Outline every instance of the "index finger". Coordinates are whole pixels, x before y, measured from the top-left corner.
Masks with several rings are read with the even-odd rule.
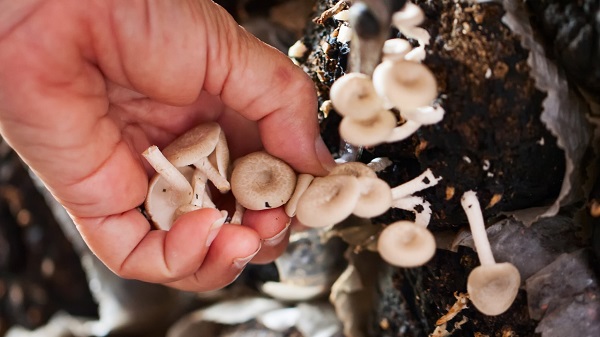
[[[208,92],[220,96],[223,103],[247,118],[258,122],[261,139],[266,151],[286,161],[298,171],[319,175],[325,174],[334,164],[332,157],[319,135],[317,116],[317,98],[314,84],[307,75],[286,56],[274,48],[267,45],[238,26],[233,26],[231,30],[230,43],[223,49],[209,53],[204,87]],[[221,66],[222,60],[228,60],[228,67]],[[216,42],[210,46],[224,46]]]

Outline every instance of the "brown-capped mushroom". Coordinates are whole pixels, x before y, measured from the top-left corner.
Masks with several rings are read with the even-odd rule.
[[[325,227],[334,225],[342,221],[352,213],[360,196],[360,186],[357,178],[352,176],[342,175],[331,175],[333,176],[318,177],[313,180],[309,187],[299,199],[296,212],[296,218],[304,225],[310,227]]]
[[[426,169],[423,173],[407,182],[392,188],[392,193],[393,199],[399,199],[413,194],[424,189],[434,186],[443,178],[439,177],[435,177],[431,169]]]
[[[223,144],[223,140],[222,131],[218,123],[211,122],[201,124],[191,129],[176,139],[162,150],[166,158],[177,167],[182,167],[192,165],[206,176],[206,179],[211,181],[220,192],[225,193],[230,190],[230,185],[225,176],[222,175],[223,168],[219,169],[214,167],[209,158],[209,157],[216,149],[220,142],[219,152],[214,155],[225,156],[228,158],[215,158],[213,161],[218,165],[230,160],[228,159],[229,152],[222,149],[227,146]]]
[[[348,73],[337,79],[331,87],[330,94],[331,101],[335,109],[343,116],[350,117],[356,120],[363,121],[372,119],[379,111],[383,109],[383,103],[381,99],[375,91],[371,78],[365,74],[359,73]]]
[[[359,162],[344,162],[346,163],[341,163],[335,166],[327,175],[346,175],[353,176],[357,178],[362,177],[377,178],[376,173],[367,165],[363,163]]]
[[[388,100],[401,111],[404,109],[411,109],[419,107],[431,105],[432,101],[438,96],[436,80],[432,72],[425,66],[419,63],[408,61],[393,61],[387,60],[380,63],[375,69],[373,75],[373,84],[377,93]]]
[[[232,192],[236,199],[243,207],[253,210],[260,210],[279,207],[285,204],[290,198],[293,193],[296,183],[296,175],[293,169],[283,161],[263,151],[259,151],[247,155],[236,160],[231,177]]]
[[[409,221],[398,221],[387,226],[381,233],[378,239],[377,248],[379,253],[384,260],[393,265],[406,268],[421,266],[432,258],[436,249],[436,244],[433,235],[424,227]]]
[[[500,263],[496,263],[489,242],[485,228],[485,225],[479,202],[475,192],[471,191],[466,191],[461,198],[461,204],[467,216],[473,239],[481,265],[475,268],[470,274],[468,278],[467,288],[471,301],[478,310],[484,314],[492,316],[498,315],[504,313],[512,304],[517,296],[520,285],[520,276],[519,272],[515,266],[508,262]]]

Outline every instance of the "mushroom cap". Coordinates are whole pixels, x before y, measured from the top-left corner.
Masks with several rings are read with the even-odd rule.
[[[366,120],[370,119],[381,110],[383,109],[383,102],[376,92],[370,77],[361,73],[347,73],[335,81],[331,87],[330,94],[331,101],[334,107],[339,114],[359,120]]]
[[[358,179],[361,189],[361,195],[353,211],[353,214],[360,217],[367,218],[378,216],[386,212],[392,206],[392,196],[391,189],[387,183],[379,178],[363,177],[359,177]]]
[[[408,61],[395,61],[387,60],[380,63],[375,69],[373,75],[373,84],[378,94],[386,98],[396,107],[402,111],[404,109],[410,109],[430,105],[437,96],[437,83],[433,74],[426,66],[419,63]]]
[[[340,136],[349,143],[356,146],[374,146],[386,141],[389,137],[396,126],[397,121],[395,115],[391,111],[385,110],[381,110],[371,119],[366,121],[362,121],[351,118],[343,118],[340,124],[339,129]]]
[[[381,233],[378,239],[377,247],[380,255],[385,261],[393,265],[407,268],[420,266],[428,262],[434,255],[436,248],[436,243],[432,234],[424,227],[409,221],[398,221],[387,226]]]
[[[520,275],[518,269],[510,263],[499,263],[482,265],[477,267],[470,273],[467,283],[467,289],[470,299],[476,308],[485,315],[494,316],[504,313],[512,304],[517,296],[520,285]]]
[[[360,196],[360,188],[358,179],[352,176],[340,175],[332,175],[334,176],[319,177],[314,179],[308,188],[303,194],[298,202],[296,213],[296,218],[304,225],[310,227],[325,227],[337,224],[349,216],[353,211]]]
[[[253,210],[260,210],[279,207],[285,204],[291,196],[294,190],[296,183],[296,174],[292,168],[283,161],[263,151],[259,151],[247,155],[236,160],[231,177],[231,190],[236,199],[243,207]]]
[[[219,141],[221,131],[220,124],[213,122],[201,124],[189,130],[177,138],[162,150],[163,154],[171,163],[177,167],[181,167],[194,164],[203,157],[207,157],[213,152]]]
[[[144,204],[146,213],[155,227],[162,230],[169,230],[175,218],[175,214],[180,207],[190,203],[192,199],[192,194],[188,195],[173,189],[163,177],[159,174],[155,174],[150,181],[147,196]],[[178,169],[189,181],[193,175],[194,169],[186,166]]]
[[[386,60],[402,60],[412,49],[411,43],[404,39],[396,38],[392,38],[394,39],[389,39],[385,41],[382,49],[383,59]]]
[[[363,177],[377,178],[376,173],[370,167],[363,163],[359,162],[346,162],[337,165],[330,171],[328,175],[348,175],[356,177],[356,178]]]
[[[414,27],[422,23],[425,17],[423,12],[419,6],[410,2],[406,2],[403,8],[392,15],[392,22],[395,27],[399,29],[406,27]]]

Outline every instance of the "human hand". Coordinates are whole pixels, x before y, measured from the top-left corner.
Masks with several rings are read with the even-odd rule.
[[[19,2],[0,0],[0,133],[33,170],[70,214],[89,247],[109,268],[122,277],[167,284],[180,289],[202,291],[220,288],[232,282],[252,256],[257,263],[272,260],[284,250],[285,244],[266,240],[285,230],[289,219],[281,209],[245,213],[242,226],[224,225],[210,246],[206,245],[212,223],[222,216],[218,211],[209,209],[194,211],[179,218],[169,232],[152,230],[149,223],[136,208],[144,201],[151,170],[140,155],[150,145],[163,147],[180,134],[201,122],[218,121],[227,136],[232,158],[263,148],[288,163],[299,172],[324,174],[333,161],[319,137],[315,114],[316,98],[312,82],[282,54],[262,43],[239,27],[223,9],[208,0],[154,1],[125,1],[31,0]]]

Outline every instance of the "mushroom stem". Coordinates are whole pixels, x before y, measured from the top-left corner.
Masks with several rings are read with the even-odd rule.
[[[474,242],[481,265],[490,265],[495,264],[495,262],[485,228],[485,225],[479,202],[476,195],[476,192],[472,191],[466,191],[461,198],[461,204],[467,216]]]
[[[430,203],[421,197],[415,196],[409,196],[398,199],[394,199],[392,203],[392,207],[414,212],[415,214],[415,224],[423,227],[427,227],[430,221],[432,212]],[[419,206],[421,206],[422,210],[418,210]]]
[[[422,125],[422,124],[415,121],[408,120],[403,124],[394,128],[389,135],[385,141],[389,143],[400,141],[405,139],[409,137],[417,131]]]
[[[244,212],[245,214],[245,209],[240,203],[236,201],[235,204],[235,210],[230,220],[230,224],[241,224],[242,222]]]
[[[193,191],[191,185],[185,177],[173,164],[169,162],[157,146],[151,146],[142,153],[142,154],[151,166],[155,169],[157,173],[161,175],[175,190],[191,195]]]
[[[205,157],[200,159],[200,160],[193,164],[197,171],[198,171],[205,175],[206,179],[211,181],[215,186],[221,193],[227,193],[230,189],[230,184],[225,177],[223,177],[219,171],[211,164],[208,158]]]
[[[422,174],[411,180],[403,184],[397,186],[391,189],[392,193],[392,197],[394,200],[402,198],[413,194],[417,192],[436,185],[443,178],[436,178],[430,169],[426,169]]]
[[[206,175],[198,170],[194,170],[193,177],[192,175],[193,195],[191,204],[198,207],[202,207],[206,193]]]

